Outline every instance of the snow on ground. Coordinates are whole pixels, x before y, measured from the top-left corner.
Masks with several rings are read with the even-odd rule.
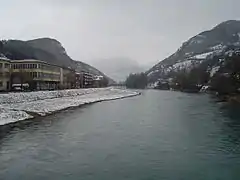
[[[216,45],[210,48],[210,50],[216,51],[217,50],[221,50],[225,47],[221,44],[217,44],[219,45]]]
[[[1,108],[0,109],[0,126],[3,125],[11,123],[18,121],[23,121],[21,120],[30,119],[34,117],[30,115],[23,111],[18,111],[9,109]]]
[[[214,66],[210,72],[210,77],[212,77],[219,71],[220,67],[221,66],[216,66],[215,68]]]
[[[187,68],[191,66],[192,66],[192,60],[188,60],[186,61],[180,62],[173,65],[173,69],[182,69]]]
[[[191,58],[200,59],[205,59],[209,56],[213,54],[215,52],[209,52],[207,53],[199,54]]]
[[[158,69],[150,72],[149,72],[147,76],[149,77],[150,76],[155,73],[158,73],[160,71]]]
[[[98,89],[76,89],[72,90],[50,91],[29,92],[21,93],[16,93],[0,94],[0,125],[3,125],[27,119],[33,118],[32,113],[42,116],[45,116],[52,113],[71,107],[76,107],[81,105],[86,104],[108,100],[118,99],[131,96],[138,95],[138,92],[123,89],[111,88],[102,88]]]
[[[235,52],[234,50],[230,50],[226,52],[225,51],[225,55],[230,56],[228,57],[232,57]]]
[[[240,32],[237,33],[237,34],[239,38],[240,41]]]

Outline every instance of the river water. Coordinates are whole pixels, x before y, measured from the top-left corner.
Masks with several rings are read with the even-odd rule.
[[[79,108],[67,110],[57,114],[37,119],[30,123],[6,130],[1,129],[0,142],[0,179],[13,180],[17,179],[30,180],[40,180],[44,179],[55,180],[67,179],[72,180],[167,180],[240,180],[240,108],[235,105],[228,105],[216,102],[207,95],[187,94],[175,92],[147,90],[140,96],[119,100],[99,103]]]

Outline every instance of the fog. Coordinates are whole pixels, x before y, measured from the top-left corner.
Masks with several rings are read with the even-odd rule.
[[[0,29],[1,39],[19,39],[26,40],[41,37],[51,37],[56,39],[61,42],[66,49],[69,55],[74,59],[93,64],[97,62],[106,63],[111,62],[120,57],[125,57],[131,59],[141,66],[149,67],[173,53],[185,41],[189,38],[203,31],[211,28],[222,21],[240,18],[240,0],[170,0],[166,1],[162,0],[64,0],[8,0],[6,1],[1,1],[0,12],[0,17],[1,27]]]

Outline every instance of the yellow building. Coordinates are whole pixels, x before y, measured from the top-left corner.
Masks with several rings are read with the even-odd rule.
[[[6,58],[0,58],[0,91],[9,91],[10,89],[10,60],[9,60]]]
[[[61,67],[47,63],[43,61],[31,59],[27,60],[12,60],[11,63],[11,73],[12,87],[20,84],[24,84],[28,83],[31,90],[45,90],[58,89],[60,85],[61,71]]]
[[[18,86],[22,86],[22,84],[28,84],[30,90],[44,90],[65,89],[69,89],[74,87],[75,81],[75,71],[69,68],[59,67],[61,66],[50,64],[44,61],[32,59],[27,59],[29,60],[11,60],[11,79],[12,87]]]

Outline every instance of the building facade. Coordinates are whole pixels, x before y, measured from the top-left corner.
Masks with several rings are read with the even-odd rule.
[[[81,74],[82,72],[83,84],[83,88],[92,88],[93,87],[94,75],[88,72],[82,71]]]
[[[10,60],[9,60],[5,58],[0,58],[0,91],[9,91],[10,89],[10,75],[11,71],[10,66]]]
[[[75,75],[75,88],[83,88],[83,74],[81,73],[76,72]]]
[[[61,68],[55,65],[52,65],[47,63],[43,61],[31,59],[29,60],[15,60],[11,61],[11,81],[12,87],[17,85],[15,84],[20,84],[20,85],[28,83],[29,85],[30,90],[51,90],[58,89],[60,85],[60,78],[61,74],[60,70]]]
[[[93,82],[94,80],[93,85],[93,87],[98,88],[105,86],[103,84],[104,77],[99,75],[95,75],[97,76],[94,76]]]
[[[15,61],[11,61],[12,76],[12,85],[19,84],[24,84],[28,83],[30,88],[30,90],[48,90],[65,89],[69,89],[74,87],[75,79],[75,74],[74,70],[47,63],[43,61],[37,60],[13,60]]]
[[[75,75],[75,71],[69,68],[60,68],[60,88],[63,89],[68,89],[75,88],[76,84],[75,86],[76,82]]]

